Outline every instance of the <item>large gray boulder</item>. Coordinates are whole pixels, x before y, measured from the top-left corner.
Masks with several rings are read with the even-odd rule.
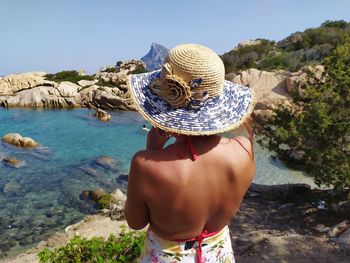
[[[76,98],[80,97],[78,91],[80,88],[80,86],[71,82],[65,81],[58,84],[57,88],[56,88],[60,96],[65,98],[66,97]]]
[[[255,95],[256,103],[256,109],[270,109],[277,105],[282,104],[288,102],[291,98],[288,93],[286,87],[286,83],[285,81],[289,74],[289,72],[283,71],[268,72],[255,69],[249,69],[242,72],[235,77],[234,77],[233,81],[244,85],[248,86],[253,89]]]
[[[92,107],[93,106],[93,102],[96,90],[97,90],[102,87],[97,85],[94,85],[90,86],[81,90],[80,91],[79,93],[81,97],[81,100],[82,106],[88,107]]]
[[[226,79],[248,86],[254,91],[256,104],[253,114],[254,118],[261,123],[263,123],[275,115],[274,114],[273,110],[282,105],[298,111],[300,107],[293,104],[291,94],[297,94],[303,97],[306,95],[305,88],[308,84],[325,83],[327,77],[323,66],[318,65],[313,67],[309,66],[303,68],[296,72],[291,72],[279,70],[270,72],[262,71],[255,69],[249,69],[237,74],[230,73],[226,75]]]
[[[81,102],[82,106],[96,108],[118,110],[135,110],[131,97],[129,92],[125,92],[118,88],[114,88],[103,86],[92,85],[92,86],[85,88],[79,92],[81,98]]]
[[[97,80],[81,80],[77,82],[79,86],[84,87],[92,86],[93,85],[97,83],[99,81]]]
[[[29,73],[16,74],[12,74],[4,77],[0,77],[0,96],[8,95],[12,95],[20,91],[33,88],[34,87],[46,85],[44,86],[53,86],[54,84],[55,83],[44,79],[44,76],[47,74],[44,72],[27,72]]]
[[[131,61],[127,61],[119,63],[118,66],[114,68],[106,67],[102,69],[96,74],[96,79],[97,77],[100,81],[114,85],[116,87],[120,87],[123,89],[126,87],[128,74],[129,75],[136,71],[134,70],[141,69],[145,69],[146,67],[145,63],[139,60],[129,60]]]
[[[240,84],[250,87],[254,91],[256,105],[253,114],[253,116],[258,122],[263,123],[269,119],[274,115],[273,110],[280,105],[290,106],[291,97],[289,95],[286,88],[286,79],[288,76],[289,72],[283,71],[278,71],[270,72],[262,71],[255,69],[249,69],[242,72],[237,75],[231,74],[226,75],[227,79]]]
[[[53,108],[69,108],[80,107],[81,100],[80,96],[76,97],[67,97],[63,98],[57,89],[53,87],[40,86],[34,88],[21,91],[16,93],[14,96],[0,97],[0,102],[1,106],[8,107],[30,107]],[[72,94],[67,92],[62,89],[63,94]]]
[[[116,190],[112,192],[112,197],[113,203],[110,207],[110,215],[111,219],[116,220],[120,220],[124,219],[125,205],[127,197],[125,195],[121,190],[117,188]]]
[[[327,80],[327,76],[325,72],[324,66],[320,65],[315,65],[317,66],[307,66],[300,69],[299,71],[292,73],[287,77],[286,82],[286,87],[289,94],[293,93],[297,94],[302,97],[308,96],[307,95],[307,93],[305,89],[308,84],[325,83]]]
[[[99,108],[106,109],[116,109],[127,110],[130,108],[129,107],[132,103],[131,99],[127,99],[114,94],[112,90],[110,89],[106,89],[100,88],[95,91],[93,101],[93,105]]]

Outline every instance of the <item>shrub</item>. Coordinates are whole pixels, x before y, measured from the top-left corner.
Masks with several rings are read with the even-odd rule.
[[[69,81],[75,83],[76,83],[81,80],[94,80],[94,76],[80,76],[78,72],[74,70],[70,70],[72,71],[64,71],[58,72],[54,74],[48,74],[44,77],[48,80],[58,82]]]
[[[104,81],[100,79],[99,80],[97,83],[94,84],[98,86],[103,86],[112,88],[116,87],[113,83]]]
[[[270,51],[274,50],[274,42],[264,39],[259,39],[261,44],[243,46],[237,49],[232,50],[222,55],[221,57],[224,63],[226,72],[236,71],[253,67],[255,67],[257,61],[261,59],[264,56],[270,53]]]
[[[224,63],[226,72],[236,72],[250,68],[257,68],[263,70],[283,69],[285,70],[296,71],[304,66],[317,63],[322,63],[325,57],[329,55],[338,46],[343,44],[343,38],[350,35],[350,23],[341,20],[339,21],[325,21],[320,27],[307,29],[303,32],[296,32],[276,44],[272,41],[264,39],[260,40],[260,44],[248,46],[244,46],[230,51],[221,56]]]
[[[47,248],[44,249],[38,253],[39,261],[41,263],[59,263],[63,262],[68,263],[74,263],[87,262],[91,263],[104,262],[114,263],[121,262],[135,262],[141,252],[143,245],[146,232],[126,231],[124,227],[119,237],[111,234],[107,240],[105,240],[101,237],[95,237],[89,240],[76,235],[66,246],[62,246],[57,248],[52,251]]]
[[[98,203],[100,207],[100,209],[109,209],[109,204],[113,202],[114,198],[112,194],[106,194],[102,196],[98,201]]]
[[[338,189],[350,188],[350,37],[344,40],[344,44],[335,49],[330,56],[326,58],[324,63],[326,71],[327,82],[307,84],[306,89],[306,97],[301,97],[294,95],[294,102],[302,108],[302,110],[294,110],[287,108],[279,108],[275,110],[276,115],[264,128],[261,133],[260,141],[264,144],[271,150],[275,151],[279,157],[288,162],[293,163],[295,159],[292,153],[300,153],[298,160],[314,178],[317,185],[333,186]]]
[[[121,72],[120,71],[120,69],[115,67],[109,67],[111,68],[107,68],[102,72],[115,73]]]
[[[142,66],[140,66],[138,65],[135,70],[134,70],[129,74],[137,74],[149,72]]]

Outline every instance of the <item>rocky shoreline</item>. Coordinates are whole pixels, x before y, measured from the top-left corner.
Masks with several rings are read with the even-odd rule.
[[[347,215],[338,213],[334,208],[325,206],[322,202],[334,194],[331,190],[310,189],[310,187],[302,184],[269,186],[252,184],[243,201],[241,208],[229,225],[237,262],[249,263],[264,262],[337,262],[344,263],[349,262],[350,252],[350,222]],[[87,238],[97,236],[108,237],[110,233],[119,234],[121,225],[127,224],[124,220],[112,220],[110,211],[106,210],[102,214],[88,216],[83,220],[66,228],[64,232],[57,233],[45,241],[40,242],[38,246],[13,258],[0,261],[4,263],[38,262],[36,254],[45,247],[51,248],[66,244],[70,238],[77,234]]]
[[[117,110],[135,110],[132,104],[132,101],[126,85],[128,75],[137,71],[144,70],[146,65],[141,61],[133,60],[119,63],[116,67],[110,67],[102,68],[98,73],[93,76],[88,76],[89,80],[84,79],[84,73],[79,73],[80,75],[74,77],[82,80],[76,81],[63,81],[65,78],[55,80],[53,76],[44,72],[33,72],[9,75],[4,77],[0,77],[0,106],[5,108],[18,107],[47,108],[77,108],[81,107]],[[71,71],[63,74],[67,75],[67,79],[73,74],[78,72]]]
[[[81,80],[71,81],[62,81],[58,78],[44,72],[33,72],[9,75],[4,77],[0,77],[0,106],[5,108],[18,107],[47,108],[77,108],[82,107],[103,109],[104,110],[136,110],[127,87],[127,81],[128,75],[146,71],[146,65],[141,60],[130,60],[132,61],[117,62],[115,66],[110,66],[102,68],[95,74],[91,76],[87,76],[84,72],[74,72],[77,74],[76,79],[82,78]],[[253,116],[258,122],[263,123],[273,115],[273,109],[282,105],[295,108],[296,106],[291,101],[291,94],[305,95],[305,87],[307,83],[312,83],[325,81],[323,66],[307,66],[296,72],[292,72],[281,70],[277,70],[270,72],[254,69],[250,69],[243,71],[238,74],[230,73],[226,75],[226,79],[249,86],[254,91],[255,95],[256,105],[254,109]],[[66,74],[70,71],[65,71],[60,73]]]

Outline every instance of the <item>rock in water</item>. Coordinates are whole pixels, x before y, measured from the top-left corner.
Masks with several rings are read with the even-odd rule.
[[[80,194],[80,199],[85,200],[90,200],[96,202],[102,198],[102,196],[106,195],[107,193],[101,188],[95,188],[97,189],[90,190],[86,190],[82,191],[81,196]]]
[[[16,133],[7,133],[9,134],[5,134],[2,138],[2,141],[6,143],[20,147],[31,148],[33,148],[38,146],[38,143],[31,138],[27,137],[22,137],[20,134]]]
[[[17,146],[21,146],[21,143],[20,142],[23,138],[20,134],[16,133],[7,133],[9,134],[5,134],[2,138],[2,141],[8,144],[14,145]]]
[[[31,148],[39,146],[37,145],[39,144],[32,139],[33,138],[27,137],[23,137],[21,142],[21,146],[23,147],[27,147]]]
[[[111,115],[109,114],[105,111],[101,109],[96,109],[96,113],[94,115],[95,117],[104,122],[107,122],[111,119]]]
[[[12,158],[6,157],[2,160],[6,165],[16,168],[18,168],[23,166],[25,162],[21,160],[19,160],[15,158]]]
[[[6,183],[3,188],[3,193],[7,194],[19,191],[21,188],[20,184],[15,181],[11,181],[7,183]]]
[[[150,51],[143,57],[140,59],[146,64],[146,68],[148,71],[152,71],[161,68],[163,64],[165,59],[169,52],[169,50],[163,46],[160,45],[156,43],[152,43]]]
[[[104,168],[105,169],[117,169],[120,162],[117,160],[111,157],[107,156],[101,156],[95,160],[95,164]]]

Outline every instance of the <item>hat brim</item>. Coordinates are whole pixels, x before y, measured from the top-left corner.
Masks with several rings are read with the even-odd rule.
[[[236,128],[241,125],[244,121],[251,113],[254,107],[254,96],[252,90],[248,87],[225,80],[223,92],[220,96],[212,97],[206,100],[201,108],[197,109],[179,108],[171,107],[167,102],[157,95],[152,92],[150,85],[155,78],[159,78],[161,74],[161,69],[156,71],[134,75],[130,75],[128,79],[128,85],[134,103],[141,115],[154,126],[166,131],[187,135],[210,135],[225,132]]]

